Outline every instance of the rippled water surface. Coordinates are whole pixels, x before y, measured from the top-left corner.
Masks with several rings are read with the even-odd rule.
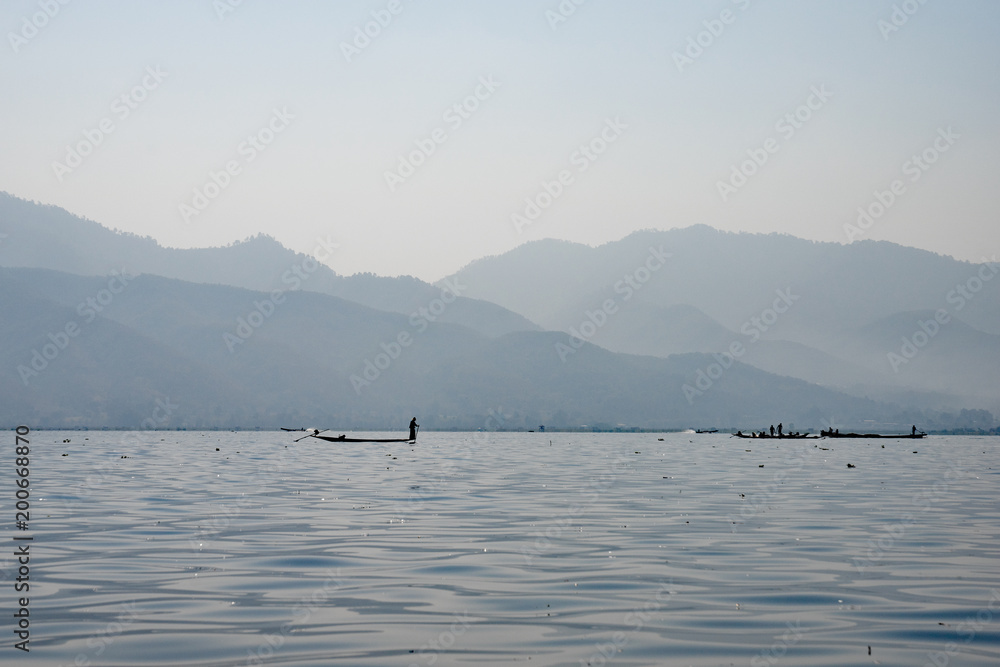
[[[39,431],[31,433],[31,531],[13,530],[13,432],[2,437],[5,539],[31,534],[31,654],[12,649],[13,569],[9,548],[3,556],[2,663],[33,665],[583,665],[998,665],[1000,656],[1000,438],[930,437],[926,440],[750,441],[719,434],[421,434],[418,444],[330,444],[283,433],[132,433]]]

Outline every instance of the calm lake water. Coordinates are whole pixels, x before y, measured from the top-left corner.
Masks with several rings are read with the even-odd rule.
[[[284,433],[141,433],[32,431],[30,531],[14,531],[13,432],[2,435],[4,540],[31,534],[30,655],[13,649],[13,548],[4,548],[0,664],[221,666],[226,665],[752,665],[1000,665],[1000,438],[930,437],[925,440],[755,441],[695,434],[421,433],[418,444],[331,444]]]

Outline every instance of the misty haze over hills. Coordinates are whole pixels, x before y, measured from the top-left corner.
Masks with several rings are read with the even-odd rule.
[[[746,349],[740,360],[762,369],[877,398],[937,407],[966,405],[996,410],[1000,404],[1000,387],[995,380],[1000,369],[1000,280],[992,281],[999,267],[995,264],[976,265],[885,242],[863,241],[848,245],[807,241],[788,236],[723,233],[702,225],[682,229],[640,232],[597,248],[551,240],[528,243],[504,255],[477,260],[451,277],[468,286],[467,294],[497,303],[550,329],[577,332],[606,299],[615,299],[621,308],[586,339],[613,351],[661,356],[687,352],[720,352],[737,342]],[[652,247],[671,255],[661,269],[642,273]]]
[[[345,278],[307,255],[290,251],[270,237],[260,236],[224,247],[182,250],[162,247],[153,239],[112,231],[92,221],[81,219],[55,206],[41,206],[0,192],[0,220],[10,239],[6,248],[0,244],[0,266],[46,268],[83,275],[106,275],[114,269],[153,274],[199,283],[231,285],[259,291],[304,289],[337,296],[383,310],[408,314],[435,298],[441,290],[412,277],[384,278],[365,273]],[[442,320],[459,323],[490,335],[519,330],[538,330],[537,326],[522,317],[486,302],[469,299],[463,296],[441,315]],[[317,239],[315,253],[336,260],[337,246],[327,237]]]
[[[263,236],[222,248],[183,250],[162,248],[153,240],[111,231],[57,208],[0,196],[0,293],[5,316],[0,330],[0,421],[53,426],[198,428],[303,426],[400,429],[414,413],[426,428],[640,427],[661,428],[709,427],[760,428],[774,420],[816,430],[823,426],[909,428],[993,427],[1000,400],[995,380],[1000,352],[1000,294],[985,276],[959,309],[956,285],[967,285],[982,267],[887,243],[820,244],[783,236],[724,234],[703,226],[664,232],[641,232],[598,248],[557,241],[531,242],[504,255],[477,260],[436,287],[411,277],[344,276]],[[320,238],[315,254],[336,256],[337,248]],[[912,358],[901,347],[904,337],[915,342]]]

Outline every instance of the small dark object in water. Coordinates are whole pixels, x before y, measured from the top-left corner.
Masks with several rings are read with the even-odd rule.
[[[760,465],[757,467],[762,468],[764,467],[764,464],[758,464]]]
[[[850,468],[856,468],[855,464],[847,463],[847,467]]]

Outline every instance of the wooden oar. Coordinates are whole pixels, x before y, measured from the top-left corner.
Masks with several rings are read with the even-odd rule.
[[[321,433],[328,431],[330,429],[325,429],[321,431],[315,431],[301,438],[294,440],[296,443],[303,439],[310,437],[312,437]]]

